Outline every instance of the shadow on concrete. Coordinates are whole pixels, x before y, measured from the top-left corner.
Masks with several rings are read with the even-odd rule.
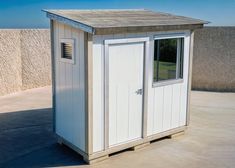
[[[0,167],[48,167],[71,166],[77,166],[85,164],[81,156],[67,147],[56,144],[56,138],[52,130],[52,111],[50,107],[46,109],[41,109],[29,110],[13,112],[0,113]]]

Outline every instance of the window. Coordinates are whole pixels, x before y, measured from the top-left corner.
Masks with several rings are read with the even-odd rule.
[[[74,40],[72,39],[60,39],[60,43],[61,55],[61,61],[64,62],[70,63],[74,63]]]
[[[181,79],[183,78],[183,68],[184,42],[184,38],[167,38],[165,39],[156,39],[154,42],[154,58],[153,81],[156,82],[163,82],[168,80]]]

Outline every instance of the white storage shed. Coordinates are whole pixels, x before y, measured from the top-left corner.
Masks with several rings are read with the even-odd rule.
[[[149,143],[153,140],[178,133],[184,131],[189,121],[189,106],[191,73],[193,49],[193,30],[203,27],[206,22],[201,20],[146,10],[45,10],[51,22],[52,59],[53,77],[53,98],[54,120],[54,131],[58,135],[60,142],[67,145],[82,155],[85,161],[89,163],[106,158],[112,153],[128,148],[142,146]]]

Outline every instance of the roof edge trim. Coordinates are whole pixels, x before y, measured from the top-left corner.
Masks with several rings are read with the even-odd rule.
[[[95,32],[94,33],[94,28],[90,26],[84,24],[73,20],[67,18],[53,13],[51,13],[48,11],[44,10],[46,13],[48,18],[53,19],[51,20],[55,20],[62,23],[67,24],[75,28],[77,28],[89,33],[94,34]]]

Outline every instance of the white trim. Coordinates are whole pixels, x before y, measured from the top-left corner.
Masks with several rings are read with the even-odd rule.
[[[168,80],[156,82],[153,82],[152,86],[155,87],[157,87],[169,85],[173,84],[182,83],[184,82],[184,79],[172,79]]]
[[[144,37],[140,38],[131,38],[117,39],[105,40],[105,45],[114,44],[119,44],[124,43],[122,44],[128,43],[132,43],[145,42],[149,41],[149,37]]]
[[[58,59],[62,62],[66,63],[75,64],[75,39],[69,38],[62,38],[60,39],[59,48],[60,53],[59,51],[60,58],[59,56],[60,59]],[[61,49],[61,43],[68,43],[72,45],[72,59],[69,59],[63,58],[61,54],[62,54]]]
[[[186,33],[180,33],[182,32],[178,33],[173,33],[159,34],[154,35],[154,40],[161,39],[165,39],[180,38],[185,38],[186,37]]]

